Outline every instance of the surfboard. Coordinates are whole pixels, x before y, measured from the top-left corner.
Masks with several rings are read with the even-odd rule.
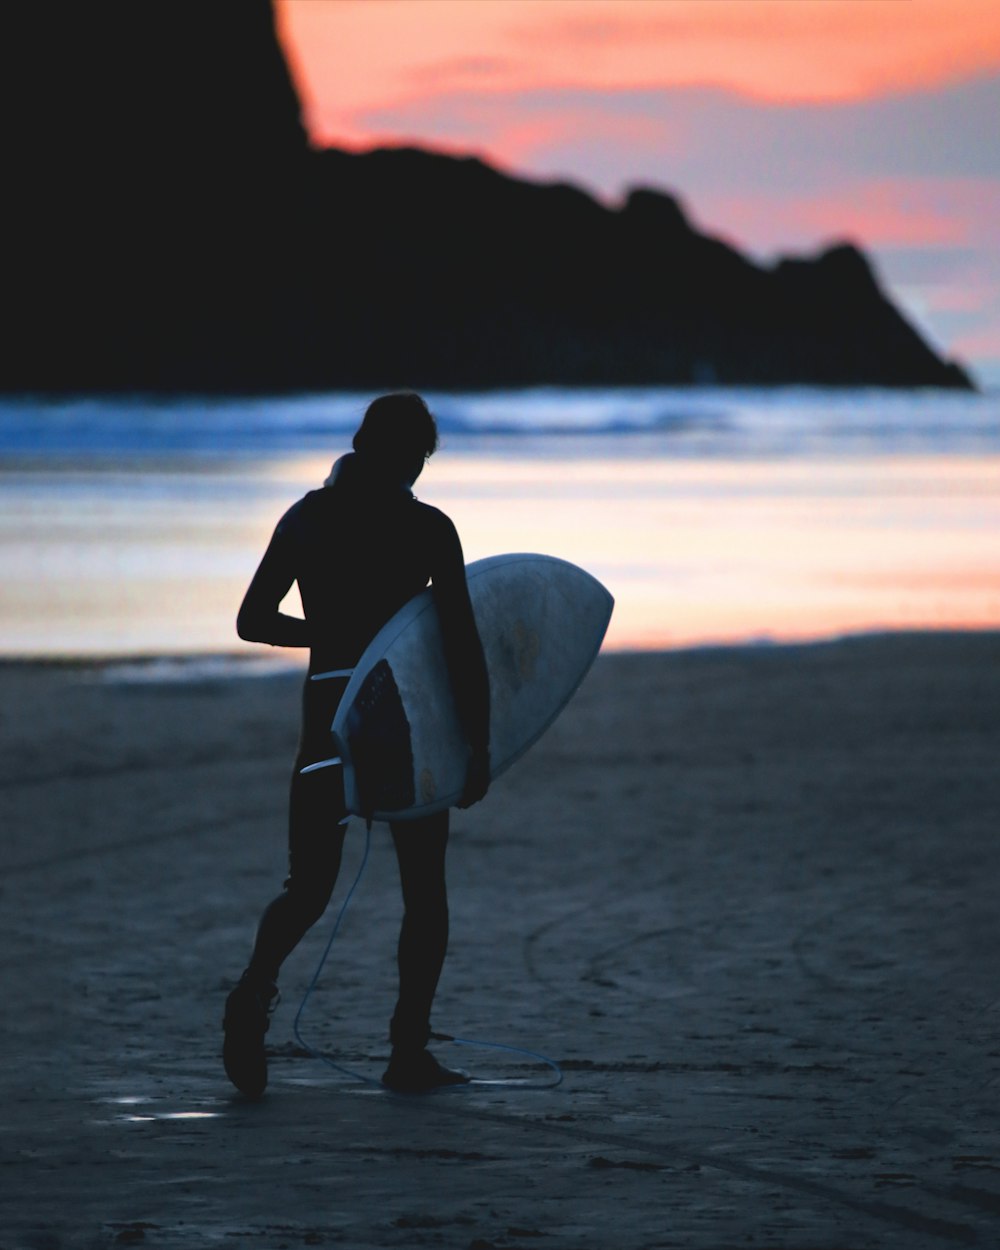
[[[432,590],[428,589],[411,599],[375,636],[353,671],[332,723],[333,748],[343,762],[345,803],[350,813],[378,820],[407,820],[427,816],[456,804],[464,787],[467,751],[455,708]],[[613,610],[613,597],[598,580],[571,562],[538,554],[503,554],[468,564],[467,582],[489,674],[491,697],[491,777],[498,778],[545,732],[571,698],[596,658]]]

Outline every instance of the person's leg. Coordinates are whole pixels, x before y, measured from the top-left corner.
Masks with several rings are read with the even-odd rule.
[[[346,826],[342,769],[335,765],[302,775],[301,768],[324,757],[329,748],[329,727],[340,691],[333,689],[316,694],[306,685],[302,739],[291,781],[289,812],[289,871],[282,893],[267,906],[258,926],[250,963],[227,1000],[223,1024],[225,1035],[223,1058],[228,1076],[243,1093],[258,1097],[266,1087],[267,1073],[264,1038],[277,994],[276,980],[282,963],[325,910],[338,875]]]
[[[282,892],[265,909],[258,927],[248,972],[262,981],[275,982],[283,962],[326,909],[338,876],[347,822],[343,799],[343,775],[340,766],[332,766],[303,775],[298,771],[303,765],[300,755],[291,781],[289,809],[289,873]]]
[[[392,822],[390,826],[399,865],[404,911],[398,945],[399,996],[390,1027],[390,1037],[394,1046],[414,1050],[422,1050],[429,1041],[431,1008],[447,949],[449,922],[445,869],[445,856],[449,831],[448,812],[417,821]]]
[[[399,1092],[415,1092],[468,1080],[464,1074],[441,1067],[426,1050],[430,1034],[431,1009],[447,948],[449,923],[445,868],[445,855],[449,832],[448,812],[416,821],[390,823],[398,860],[404,907],[398,947],[399,995],[389,1031],[394,1051],[382,1082]]]
[[[260,1097],[267,1085],[267,1067],[264,1043],[271,1011],[277,999],[277,977],[282,963],[326,908],[337,877],[347,822],[344,817],[342,771],[337,765],[302,776],[299,772],[303,760],[299,757],[291,784],[289,836],[289,873],[282,892],[266,907],[258,927],[250,963],[227,1000],[224,1021],[223,1061],[228,1076],[235,1086],[250,1097]]]

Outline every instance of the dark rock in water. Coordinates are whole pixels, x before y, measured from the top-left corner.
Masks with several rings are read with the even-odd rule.
[[[9,54],[22,68],[7,84],[5,167],[8,209],[2,390],[248,391],[405,385],[468,388],[538,384],[807,384],[970,387],[964,370],[939,358],[885,297],[861,252],[845,243],[813,259],[789,259],[768,270],[691,227],[677,199],[647,188],[635,188],[619,210],[608,209],[576,187],[515,180],[481,162],[404,148],[357,154],[310,150],[266,0],[218,0],[194,7],[167,0],[94,0],[88,4],[7,6],[2,17]]]

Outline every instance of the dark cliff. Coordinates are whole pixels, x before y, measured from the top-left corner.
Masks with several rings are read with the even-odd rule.
[[[939,359],[881,292],[863,255],[849,244],[763,270],[731,248],[692,229],[675,199],[651,190],[634,190],[620,210],[607,209],[573,186],[535,184],[504,176],[481,162],[404,149],[355,154],[309,150],[266,0],[219,0],[193,7],[162,0],[6,9],[6,44],[20,69],[5,88],[5,168],[9,198],[4,291],[5,323],[0,390],[242,391],[340,387],[694,383],[970,386],[962,368]]]

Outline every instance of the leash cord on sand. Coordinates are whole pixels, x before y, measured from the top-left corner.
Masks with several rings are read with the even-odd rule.
[[[318,982],[353,896],[365,872],[371,847],[371,827],[369,822],[366,829],[364,852],[358,871],[341,906],[318,964],[299,1006],[293,1024],[293,1034],[297,1042],[309,1055],[342,1074],[364,1083],[382,1087],[381,1081],[338,1063],[318,1051],[303,1038],[300,1026],[308,1002]],[[563,1081],[563,1072],[557,1062],[537,1052],[510,1045],[435,1034],[438,1040],[451,1042],[457,1045],[492,1049],[524,1056],[547,1065],[554,1074],[554,1078],[541,1082],[519,1078],[475,1079],[467,1084],[441,1087],[448,1090],[462,1089],[470,1086],[516,1087],[523,1089],[553,1089]]]

